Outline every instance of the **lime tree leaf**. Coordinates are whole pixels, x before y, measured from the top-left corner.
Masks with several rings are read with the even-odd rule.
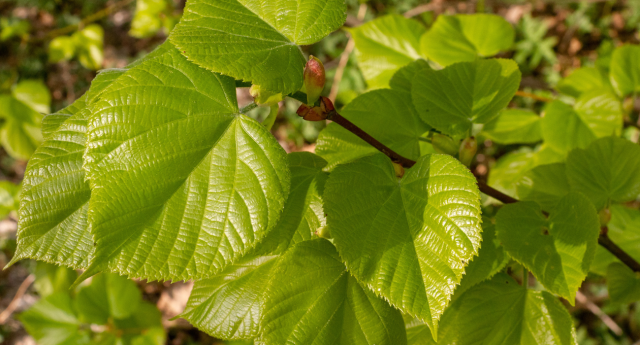
[[[583,67],[573,71],[570,75],[563,79],[558,83],[557,88],[559,91],[572,97],[577,98],[582,94],[594,90],[610,89],[610,85],[608,81],[601,71],[594,67]]]
[[[520,199],[524,201],[535,201],[545,210],[550,210],[554,208],[560,199],[570,192],[571,188],[566,173],[566,167],[565,163],[554,163],[545,165],[538,166],[527,172],[517,183],[517,194]]]
[[[514,42],[515,32],[511,24],[500,16],[489,14],[475,14],[473,15],[440,15],[427,33],[423,35],[420,41],[420,50],[425,56],[443,66],[447,66],[457,62],[472,61],[479,57],[487,57],[495,55],[501,51],[510,49]]]
[[[57,129],[68,119],[73,115],[79,112],[86,107],[87,95],[86,93],[79,98],[70,105],[62,109],[55,113],[45,115],[42,121],[42,134],[45,141],[50,139]]]
[[[48,113],[52,110],[50,109],[51,101],[51,96],[49,90],[41,80],[24,80],[15,85],[11,92],[14,97],[34,110],[40,113]]]
[[[209,72],[189,62],[174,49],[130,69],[109,86],[94,105],[88,127],[84,166],[90,181],[92,194],[89,214],[96,243],[96,256],[81,279],[106,269],[126,275],[161,280],[199,279],[216,273],[254,247],[277,223],[289,190],[289,171],[284,150],[263,126],[238,112],[233,79]],[[123,94],[136,94],[138,97],[122,97]]]
[[[57,293],[43,298],[26,311],[22,313],[18,316],[19,321],[23,324],[28,333],[41,345],[62,345],[89,344],[89,338],[86,331],[80,331],[80,322],[77,317],[73,308],[71,299],[68,293]]]
[[[410,99],[414,76],[420,73],[424,69],[432,69],[427,61],[423,59],[418,59],[401,68],[394,74],[389,82],[390,88],[405,93]]]
[[[220,273],[210,278],[196,282],[182,317],[212,336],[223,339],[244,339],[253,338],[259,335],[259,323],[263,315],[265,287],[271,278],[271,273],[279,254],[283,253],[293,244],[311,239],[315,231],[326,224],[321,196],[327,176],[322,170],[327,162],[312,153],[304,152],[288,154],[291,173],[291,191],[279,223],[255,250],[257,255],[250,255],[227,267]]]
[[[341,110],[341,115],[348,119],[369,134],[399,154],[410,159],[417,159],[420,155],[420,149],[419,138],[430,128],[421,121],[412,107],[408,94],[392,89],[382,89],[368,92],[359,96]],[[336,124],[331,124],[320,133],[315,151],[328,162],[328,169],[378,151],[377,150],[349,131]]]
[[[542,140],[540,121],[542,119],[537,114],[531,111],[523,109],[506,109],[497,117],[485,124],[483,128],[482,135],[500,144],[534,143]]]
[[[185,56],[199,65],[213,71],[257,84],[266,89],[287,94],[297,90],[302,86],[303,72],[306,59],[297,45],[309,45],[318,41],[343,25],[346,19],[346,6],[343,0],[312,0],[264,2],[253,0],[194,0],[187,4],[181,21],[175,28],[171,35],[171,40]]]
[[[72,37],[77,48],[77,53],[78,59],[83,66],[89,69],[96,70],[100,69],[103,63],[104,57],[103,49],[104,31],[100,25],[92,24],[87,26],[83,29],[73,34]]]
[[[636,45],[626,45],[616,49],[613,53],[610,68],[610,77],[611,83],[619,96],[623,97],[633,93],[637,93],[640,92],[640,46]]]
[[[475,179],[468,169],[451,156],[443,155],[427,155],[420,158],[414,167],[408,169],[399,183],[391,162],[385,155],[377,154],[362,158],[349,164],[339,166],[332,172],[325,188],[325,210],[327,214],[327,222],[335,243],[350,272],[363,284],[367,285],[377,294],[383,296],[403,312],[419,318],[428,324],[435,335],[438,320],[463,275],[465,266],[478,251],[481,238],[479,194]]]
[[[0,142],[9,155],[20,160],[28,160],[43,139],[40,131],[42,115],[14,97],[7,95],[2,95],[0,98],[0,118],[4,118],[4,123],[0,129]]]
[[[278,256],[273,255],[269,256],[260,256],[247,258],[226,267],[224,271],[212,277],[196,282],[189,298],[186,308],[180,316],[211,336],[222,339],[249,339],[258,336],[259,324],[263,313],[264,303],[264,290],[272,275],[272,269],[277,260]]]
[[[521,202],[503,206],[496,216],[497,235],[507,253],[533,273],[546,289],[565,298],[573,305],[575,301],[575,294],[585,278],[595,254],[599,232],[599,221],[596,210],[586,197],[577,192],[572,192],[560,200],[550,214],[549,219],[545,218],[539,205],[533,202]]]
[[[611,220],[607,226],[609,238],[627,253],[637,261],[640,261],[640,211],[615,204],[610,207],[611,215]],[[596,251],[596,255],[590,270],[593,272],[602,276],[606,276],[607,269],[610,264],[614,262],[621,262],[604,248],[599,246]]]
[[[511,60],[499,59],[457,63],[442,70],[435,70],[423,69],[413,80],[412,95],[413,103],[421,118],[429,125],[447,134],[455,136],[463,136],[470,130],[472,123],[485,123],[491,121],[511,100],[519,86],[521,76],[516,63]]]
[[[9,181],[0,181],[0,219],[5,217],[12,211],[17,210],[17,199],[20,193],[20,186],[13,183]]]
[[[54,63],[71,60],[75,56],[76,52],[76,48],[75,41],[72,37],[66,36],[58,36],[60,37],[53,38],[49,44],[48,49],[48,58],[49,62]]]
[[[162,324],[162,314],[155,305],[143,300],[136,309],[130,316],[120,319],[115,319],[113,323],[115,327],[114,333],[118,334],[121,341],[116,341],[116,345],[122,344],[143,345],[162,345],[166,343],[166,334]]]
[[[363,74],[369,88],[382,88],[387,87],[394,73],[404,66],[422,57],[419,51],[420,38],[426,31],[423,25],[416,21],[397,15],[386,15],[364,24],[356,28],[349,30],[355,43],[358,66]]]
[[[567,161],[567,175],[572,189],[585,194],[592,202],[598,210],[606,206],[610,201],[623,202],[635,200],[640,193],[640,151],[640,147],[624,139],[613,137],[606,137],[593,142],[587,149],[576,149],[569,154]]]
[[[489,279],[502,270],[506,266],[510,259],[496,237],[495,230],[495,226],[487,219],[483,219],[482,245],[477,257],[473,258],[465,270],[465,274],[456,290],[453,298],[454,300],[470,288],[483,281]]]
[[[466,292],[448,308],[442,318],[438,344],[457,345],[488,344],[534,344],[557,345],[572,345],[577,344],[572,318],[562,303],[554,296],[547,292],[529,290],[519,285],[508,275],[501,273],[490,280],[477,285]],[[431,344],[429,343],[412,343],[416,344]]]
[[[435,345],[438,343],[433,340],[429,327],[418,319],[414,319],[407,322],[406,321],[407,345]]]
[[[36,278],[34,286],[40,296],[45,297],[55,293],[68,293],[71,286],[77,277],[76,271],[63,266],[58,266],[41,262],[37,262],[35,274]]]
[[[263,321],[263,337],[265,345],[278,344],[343,344],[356,345],[360,344],[397,345],[407,344],[402,315],[382,299],[377,297],[348,273],[337,252],[331,243],[324,239],[300,242],[284,255],[275,269],[274,278],[268,288]]]
[[[627,266],[619,262],[615,262],[610,264],[607,270],[607,286],[612,303],[629,304],[640,300],[640,276],[638,273],[634,272]]]
[[[558,152],[567,153],[575,148],[586,148],[594,139],[619,134],[622,128],[622,113],[619,100],[611,93],[596,90],[587,92],[578,98],[574,107],[559,101],[552,101],[545,109],[545,115],[541,120],[542,132],[545,143]]]
[[[92,278],[91,284],[82,288],[78,293],[75,301],[77,310],[82,319],[86,322],[98,324],[106,324],[110,318],[117,319],[121,319],[126,318],[136,311],[141,302],[141,294],[134,282],[124,277],[108,273],[102,273]]]

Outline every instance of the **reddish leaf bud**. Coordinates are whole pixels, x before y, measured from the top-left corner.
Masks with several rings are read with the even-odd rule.
[[[297,115],[308,121],[321,121],[326,119],[326,114],[322,112],[321,108],[319,107],[314,107],[312,108],[304,104],[303,104],[298,108],[297,113]]]
[[[477,151],[477,142],[475,137],[468,137],[463,140],[460,146],[459,153],[459,160],[465,165],[469,167]]]
[[[307,95],[307,104],[312,105],[317,101],[321,94],[324,88],[326,79],[324,66],[320,60],[314,56],[310,56],[304,70],[304,84]]]

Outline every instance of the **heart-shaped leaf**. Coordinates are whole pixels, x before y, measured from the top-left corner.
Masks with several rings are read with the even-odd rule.
[[[301,0],[297,1],[283,0],[265,2],[254,0],[192,0],[187,4],[181,21],[175,28],[170,38],[185,56],[199,65],[215,72],[252,82],[266,89],[287,94],[297,90],[302,86],[303,69],[306,59],[297,45],[311,45],[342,26],[346,18],[346,6],[343,0]]]
[[[108,87],[93,106],[87,133],[87,147],[84,158],[92,194],[89,215],[96,245],[96,256],[81,279],[106,268],[121,274],[152,279],[200,279],[216,273],[254,247],[277,223],[289,190],[289,174],[285,152],[267,130],[257,122],[238,113],[233,79],[209,72],[189,62],[174,49],[129,69]],[[137,97],[122,97],[133,93]]]
[[[499,59],[493,59],[458,63],[441,70],[422,69],[413,79],[412,96],[413,103],[421,118],[429,125],[447,134],[454,136],[463,136],[470,130],[472,123],[484,123],[488,122],[497,116],[500,110],[506,106],[513,97],[519,86],[521,74],[516,63],[511,60]]]
[[[599,232],[599,221],[596,210],[586,197],[576,192],[571,192],[560,200],[551,212],[548,219],[543,215],[541,207],[533,202],[521,202],[505,205],[496,215],[496,226],[498,238],[509,255],[531,271],[546,289],[563,297],[573,304],[576,292],[586,277],[595,254]]]
[[[442,66],[447,66],[457,62],[472,61],[479,57],[487,57],[495,55],[501,51],[510,49],[514,41],[515,32],[511,24],[499,15],[485,14],[476,14],[472,15],[440,15],[427,33],[423,35],[420,41],[421,52],[431,60],[435,61]]]
[[[397,70],[413,61],[422,57],[419,51],[420,36],[427,31],[418,21],[405,18],[399,15],[386,15],[349,30],[355,43],[355,52],[358,65],[370,89],[387,87],[391,78]]]
[[[435,334],[438,320],[463,275],[465,266],[478,251],[481,239],[480,197],[475,179],[468,169],[452,157],[445,155],[427,155],[420,158],[414,167],[408,169],[399,183],[389,159],[385,155],[378,154],[362,158],[349,164],[339,166],[332,172],[325,188],[325,207],[328,225],[337,247],[350,272],[362,283],[370,287],[377,294],[383,296],[403,312],[419,318],[426,322]]]
[[[266,345],[290,344],[295,345],[344,345],[406,345],[406,335],[401,313],[362,285],[348,273],[337,252],[331,243],[323,238],[299,243],[283,255],[274,273],[274,278],[268,288],[263,323],[263,340]]]
[[[474,345],[479,344],[518,344],[575,345],[577,341],[571,316],[561,302],[554,296],[547,292],[529,290],[519,285],[508,275],[501,273],[490,280],[477,285],[466,292],[449,307],[442,317],[438,344]],[[433,344],[435,343],[413,343],[415,344]]]
[[[588,197],[598,210],[605,206],[611,201],[624,202],[636,199],[640,193],[640,151],[640,146],[621,138],[611,137],[606,137],[593,142],[586,150],[580,149],[572,150],[567,159],[567,175],[572,189],[583,193]]]

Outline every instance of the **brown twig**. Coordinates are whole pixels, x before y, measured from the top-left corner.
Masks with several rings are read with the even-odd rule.
[[[117,11],[123,8],[133,2],[135,0],[122,0],[112,5],[108,6],[101,10],[93,14],[88,16],[82,20],[77,24],[70,25],[62,28],[53,30],[43,36],[35,38],[29,39],[29,41],[43,41],[48,40],[53,38],[71,33],[89,24],[104,18]]]
[[[417,162],[404,157],[394,151],[374,138],[357,126],[342,116],[337,111],[333,110],[329,114],[328,119],[332,120],[359,137],[389,157],[391,160],[400,164],[406,168],[411,168]],[[636,272],[640,272],[640,264],[609,239],[609,238],[604,230],[598,239],[598,243],[616,257],[623,263]],[[478,181],[478,187],[481,192],[498,200],[506,204],[518,202],[518,200],[501,192],[481,181]]]
[[[615,334],[618,336],[623,336],[624,332],[616,322],[599,308],[596,304],[591,301],[583,294],[579,290],[576,293],[576,298],[577,302],[583,305],[587,309],[595,315],[600,318],[603,323]]]
[[[35,274],[31,274],[26,277],[17,290],[16,294],[7,307],[7,308],[0,313],[0,325],[4,324],[9,317],[10,317],[17,307],[22,297],[26,292],[30,285],[34,282],[35,278]]]
[[[347,44],[345,48],[340,57],[339,63],[335,73],[330,93],[328,97],[334,104],[339,90],[339,85],[343,76],[344,72],[350,56],[352,52],[355,47],[355,42],[351,36],[350,36]],[[362,3],[359,8],[357,16],[358,21],[362,22],[366,14],[367,8],[366,3]]]

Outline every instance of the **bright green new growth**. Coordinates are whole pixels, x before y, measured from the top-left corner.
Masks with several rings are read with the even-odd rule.
[[[573,305],[576,292],[586,277],[595,253],[599,231],[599,222],[596,211],[587,198],[581,194],[572,192],[558,201],[555,207],[550,213],[548,219],[543,215],[540,206],[532,202],[521,202],[504,206],[498,213],[496,219],[497,235],[508,254],[533,273],[546,289],[565,298]]]
[[[201,66],[216,72],[253,83],[270,90],[287,94],[298,90],[302,85],[302,75],[306,59],[297,45],[309,45],[318,41],[341,26],[346,19],[346,6],[343,0],[282,0],[266,2],[255,0],[193,0],[188,3],[182,19],[171,35],[171,40],[187,58]]]
[[[427,155],[420,158],[415,166],[407,170],[401,181],[396,178],[392,164],[384,155],[376,154],[339,166],[333,170],[325,188],[325,209],[328,215],[327,222],[337,248],[351,273],[362,283],[367,285],[377,294],[382,296],[399,309],[426,322],[435,336],[437,329],[437,323],[464,271],[464,267],[478,251],[481,237],[479,194],[475,180],[468,170],[452,157],[445,155]]]

